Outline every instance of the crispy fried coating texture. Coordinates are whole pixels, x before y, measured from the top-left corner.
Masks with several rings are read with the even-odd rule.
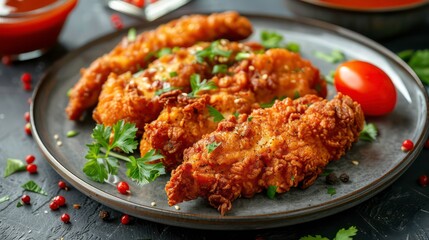
[[[134,123],[139,130],[139,136],[143,133],[144,126],[157,118],[163,108],[163,103],[161,103],[159,97],[156,92],[164,88],[174,87],[179,88],[186,92],[190,91],[189,77],[193,74],[198,74],[203,77],[209,76],[211,70],[207,65],[197,64],[194,55],[190,53],[196,51],[195,47],[208,46],[204,43],[192,48],[184,48],[177,50],[172,54],[168,54],[160,58],[149,64],[148,68],[134,75],[129,72],[119,75],[112,73],[102,88],[97,105],[93,112],[93,118],[96,122],[110,127],[120,120],[124,120],[128,122]],[[172,78],[171,74],[172,72],[176,73]]]
[[[191,147],[185,150],[184,157],[184,163],[174,170],[170,180],[165,187],[170,205],[174,205],[181,202],[203,197],[223,215],[232,208],[232,202],[239,197],[249,198],[270,186],[277,186],[277,192],[282,193],[287,191],[292,187],[300,186],[305,188],[311,185],[329,162],[340,158],[351,146],[357,140],[364,123],[364,115],[359,105],[346,95],[338,94],[333,100],[328,101],[313,95],[308,95],[293,101],[288,98],[282,101],[277,101],[272,108],[254,110],[249,117],[245,114],[240,115],[238,119],[232,117],[221,122],[215,131],[205,136]],[[211,153],[207,150],[214,144],[219,145]]]
[[[101,90],[110,73],[120,74],[128,71],[135,72],[139,69],[146,67],[151,54],[156,51],[166,47],[188,47],[200,41],[212,41],[223,38],[233,40],[241,40],[249,36],[252,32],[252,27],[249,20],[235,12],[226,12],[222,13],[217,13],[206,16],[202,15],[196,15],[186,16],[163,25],[152,31],[148,31],[139,35],[136,40],[132,42],[125,38],[109,53],[97,59],[86,69],[81,70],[82,77],[76,84],[71,92],[69,103],[66,109],[66,113],[71,120],[75,120],[79,119],[84,111],[89,108],[95,106]]]
[[[183,151],[197,141],[204,135],[215,130],[217,123],[213,123],[213,119],[208,112],[208,106],[214,107],[218,111],[227,117],[235,113],[241,113],[250,114],[252,110],[260,108],[260,103],[270,102],[274,99],[288,97],[292,98],[308,94],[317,94],[322,97],[326,97],[326,82],[320,76],[318,69],[311,65],[309,61],[301,58],[298,54],[282,49],[271,49],[264,53],[250,54],[248,59],[233,64],[228,70],[229,74],[215,74],[211,79],[218,87],[217,89],[203,92],[210,96],[202,101],[185,101],[183,96],[181,100],[171,101],[161,113],[160,117],[147,125],[140,146],[141,156],[152,149],[158,149],[165,157],[162,161],[168,172],[178,166],[183,160]],[[196,102],[199,102],[198,108],[194,108]]]

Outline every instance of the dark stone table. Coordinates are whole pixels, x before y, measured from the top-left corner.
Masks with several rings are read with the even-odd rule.
[[[11,199],[0,204],[0,239],[184,239],[297,239],[302,236],[319,234],[333,239],[339,229],[355,225],[360,230],[354,239],[429,239],[429,187],[425,188],[418,185],[417,180],[420,175],[429,173],[429,150],[423,150],[416,161],[396,182],[374,197],[357,206],[332,216],[298,225],[272,229],[245,231],[210,231],[187,229],[159,224],[139,219],[135,219],[131,225],[120,225],[121,213],[104,206],[82,194],[71,186],[70,191],[59,190],[57,183],[61,178],[44,159],[33,139],[24,133],[24,113],[29,110],[28,100],[32,93],[22,90],[20,77],[23,72],[31,72],[35,85],[45,70],[54,62],[70,51],[100,36],[115,31],[110,20],[110,15],[114,12],[106,7],[105,2],[92,0],[81,0],[66,25],[57,46],[41,58],[23,62],[16,62],[9,66],[0,65],[0,197],[8,195]],[[286,0],[256,1],[201,0],[194,1],[177,11],[176,14],[200,11],[238,10],[244,12],[267,13],[271,15],[288,16],[294,15],[287,8]],[[429,24],[427,20],[424,25],[405,34],[380,43],[394,51],[412,48],[429,48]],[[60,211],[51,212],[49,208],[50,198],[31,193],[33,205],[17,208],[16,204],[24,192],[20,185],[31,179],[41,184],[51,197],[60,194],[66,197],[68,205]],[[24,159],[27,154],[35,154],[39,174],[31,175],[25,172],[15,174],[7,178],[2,178],[7,158]],[[141,19],[120,15],[126,27],[139,23]],[[63,212],[68,212],[73,216],[71,224],[64,224],[58,219]],[[99,210],[108,210],[111,214],[111,220],[106,222],[99,219]],[[81,209],[77,210],[72,207],[73,202],[81,204]],[[407,129],[398,129],[398,131],[407,131]]]

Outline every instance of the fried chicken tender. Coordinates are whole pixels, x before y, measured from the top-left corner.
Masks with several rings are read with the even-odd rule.
[[[229,74],[217,74],[211,80],[218,86],[216,90],[202,91],[210,96],[200,101],[196,100],[188,101],[182,96],[173,102],[170,94],[170,100],[158,119],[148,124],[145,128],[144,134],[140,144],[140,150],[142,156],[152,149],[158,149],[165,157],[162,161],[167,171],[171,171],[183,161],[183,151],[197,141],[204,135],[214,131],[217,125],[213,120],[208,110],[209,106],[213,107],[225,117],[229,116],[235,113],[243,113],[250,114],[252,110],[260,108],[260,103],[270,102],[274,99],[288,97],[293,98],[301,95],[312,94],[317,94],[322,97],[326,97],[326,82],[320,76],[318,69],[312,66],[310,62],[301,58],[298,54],[282,49],[272,49],[260,54],[251,53],[248,59],[236,63],[228,69]],[[195,107],[197,101],[199,107]]]
[[[163,108],[163,104],[156,93],[164,88],[179,88],[186,92],[190,91],[189,77],[194,74],[198,74],[203,77],[208,77],[211,71],[208,66],[196,63],[194,54],[189,53],[197,51],[195,49],[208,45],[208,43],[204,43],[190,48],[184,48],[176,50],[173,54],[168,54],[160,58],[149,64],[148,68],[134,75],[129,72],[119,75],[112,73],[104,85],[100,94],[97,106],[93,112],[93,118],[96,122],[110,127],[120,120],[124,120],[128,122],[134,123],[139,130],[139,136],[143,133],[144,126],[157,118]],[[175,72],[174,76],[170,75]]]
[[[284,193],[292,187],[300,186],[306,188],[312,184],[330,161],[339,159],[351,146],[357,140],[364,123],[364,116],[360,106],[349,97],[339,93],[333,100],[329,101],[313,95],[308,95],[293,101],[289,98],[282,101],[277,101],[272,108],[254,110],[250,116],[243,114],[236,118],[232,116],[227,120],[222,121],[215,131],[205,136],[184,152],[184,163],[174,170],[170,180],[165,187],[170,205],[174,205],[181,202],[203,197],[223,215],[232,208],[232,201],[240,197],[249,198],[273,185],[277,187],[277,193]]]
[[[131,41],[126,37],[109,53],[97,59],[86,69],[81,70],[82,77],[73,88],[71,92],[69,103],[66,109],[66,113],[71,120],[75,120],[79,119],[84,111],[89,108],[95,106],[101,90],[110,73],[120,74],[128,71],[135,72],[139,69],[146,67],[148,60],[154,52],[166,47],[188,47],[200,41],[212,41],[223,38],[233,40],[241,40],[249,36],[252,32],[252,27],[249,20],[235,12],[214,13],[208,16],[200,15],[186,16],[163,25],[152,31],[145,32],[139,35],[135,41]]]
[[[199,75],[202,79],[209,79],[213,77],[212,68],[222,60],[222,64],[232,64],[235,60],[236,54],[242,51],[254,51],[250,46],[236,42],[230,42],[226,40],[222,40],[214,43],[202,42],[188,48],[175,49],[171,54],[167,54],[149,64],[148,68],[140,72],[134,76],[128,72],[119,76],[112,73],[101,91],[98,104],[93,113],[93,119],[98,123],[110,126],[114,125],[117,121],[122,120],[136,124],[136,126],[139,130],[139,134],[143,133],[144,125],[157,118],[163,106],[160,102],[158,91],[169,90],[176,88],[185,93],[191,92],[190,80],[191,76],[195,74]],[[197,62],[196,52],[214,45],[218,48],[231,53],[230,57],[217,58],[209,61],[201,63]],[[257,46],[251,46],[257,49]],[[224,100],[228,98],[219,98]],[[224,101],[224,104],[230,104]],[[219,45],[221,41],[223,45]]]

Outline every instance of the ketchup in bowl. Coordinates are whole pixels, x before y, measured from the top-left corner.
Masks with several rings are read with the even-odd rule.
[[[76,6],[78,0],[0,0],[0,55],[18,56],[25,53],[47,50],[55,44],[61,31],[63,25],[72,9]]]

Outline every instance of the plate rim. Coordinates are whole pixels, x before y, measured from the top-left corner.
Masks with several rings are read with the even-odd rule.
[[[91,198],[101,203],[120,211],[135,215],[137,211],[145,213],[137,216],[147,220],[176,226],[199,229],[213,229],[236,230],[268,228],[291,225],[318,219],[326,216],[331,215],[352,207],[370,198],[386,188],[404,173],[417,157],[422,149],[429,132],[428,126],[429,124],[427,113],[423,129],[415,143],[415,150],[408,153],[403,158],[395,167],[390,169],[385,175],[391,175],[390,179],[383,176],[371,184],[335,199],[300,210],[247,216],[223,216],[216,217],[166,210],[134,203],[110,194],[89,184],[64,167],[52,154],[46,147],[40,137],[35,120],[35,103],[48,75],[54,72],[66,63],[74,58],[80,52],[92,47],[97,43],[122,35],[126,32],[128,28],[120,31],[113,32],[92,40],[80,47],[73,50],[55,63],[44,73],[35,89],[32,96],[33,102],[30,107],[33,136],[42,153],[56,172],[82,193]],[[253,13],[242,13],[241,15],[250,18],[262,18],[266,20],[287,21],[318,28],[327,31],[333,32],[338,35],[365,45],[391,60],[405,71],[417,85],[419,90],[423,93],[426,105],[426,112],[428,107],[428,95],[423,85],[414,72],[397,56],[385,47],[366,37],[347,29],[317,20],[299,17],[275,16]],[[135,25],[141,28],[151,28],[178,17],[174,15],[152,22],[149,26]],[[195,225],[189,226],[190,223]]]

